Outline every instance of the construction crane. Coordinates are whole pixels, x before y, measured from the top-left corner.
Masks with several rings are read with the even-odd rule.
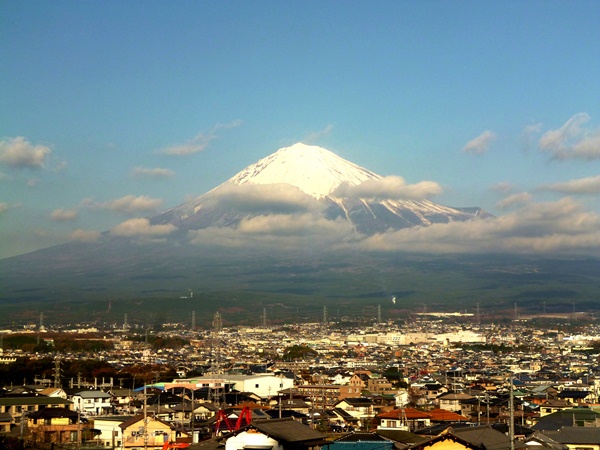
[[[232,424],[229,418],[224,410],[219,410],[216,416],[215,427],[215,435],[223,431],[228,432],[239,430],[244,424],[244,426],[250,424],[252,420],[252,416],[250,408],[246,406],[242,408],[235,424]]]

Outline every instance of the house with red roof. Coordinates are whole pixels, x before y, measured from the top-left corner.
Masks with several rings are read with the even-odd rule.
[[[431,425],[431,417],[428,413],[412,408],[401,408],[378,414],[375,418],[378,424],[377,427],[378,430],[389,430],[391,429],[408,431],[429,426]]]

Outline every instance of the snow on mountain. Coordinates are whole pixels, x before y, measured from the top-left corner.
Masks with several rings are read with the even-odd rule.
[[[265,185],[283,183],[295,186],[307,194],[316,198],[321,199],[330,194],[343,183],[356,186],[368,180],[378,180],[380,176],[344,159],[321,147],[298,143],[292,146],[283,148],[251,165],[234,176],[227,182],[241,185],[248,183]]]
[[[344,159],[321,147],[299,143],[292,146],[283,148],[251,165],[211,191],[163,214],[153,219],[153,223],[171,223],[182,229],[198,229],[210,227],[236,227],[242,220],[259,215],[300,213],[317,210],[328,220],[344,219],[351,223],[356,231],[366,234],[372,234],[414,226],[468,220],[485,214],[478,208],[453,208],[422,199],[365,196],[362,186],[384,181],[383,177]]]

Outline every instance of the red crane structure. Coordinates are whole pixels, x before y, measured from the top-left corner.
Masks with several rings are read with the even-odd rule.
[[[216,416],[215,427],[215,434],[222,432],[229,432],[239,430],[243,425],[247,425],[251,423],[252,419],[251,409],[247,406],[242,408],[235,424],[232,424],[229,418],[224,410],[219,410]]]

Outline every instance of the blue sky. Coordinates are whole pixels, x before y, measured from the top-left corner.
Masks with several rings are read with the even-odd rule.
[[[431,200],[452,206],[480,206],[500,217],[515,217],[519,212],[544,210],[543,224],[560,209],[564,223],[587,224],[576,246],[600,250],[600,236],[593,233],[600,221],[600,5],[599,1],[571,1],[490,2],[486,1],[365,2],[345,1],[224,1],[37,2],[3,1],[0,7],[0,257],[7,257],[79,238],[88,239],[129,219],[151,215],[208,191],[258,159],[298,141],[319,145],[379,174],[402,176],[411,184],[426,180],[438,182],[443,192]]]

